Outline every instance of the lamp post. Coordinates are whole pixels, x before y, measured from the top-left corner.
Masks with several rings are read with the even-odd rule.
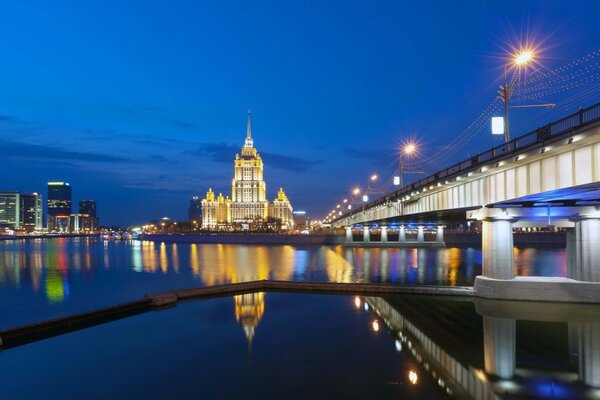
[[[500,87],[499,96],[503,101],[504,107],[504,127],[505,143],[510,143],[509,108],[519,108],[542,107],[553,107],[556,105],[552,103],[546,104],[523,105],[515,106],[510,106],[510,98],[512,94],[512,89],[508,83],[507,74],[507,69],[510,63],[504,63],[504,71],[503,75],[504,85]],[[525,67],[533,60],[535,55],[533,51],[529,49],[524,49],[513,56],[512,64],[517,67]]]
[[[407,143],[402,149],[400,156],[399,167],[399,177],[397,185],[401,187],[403,186],[403,177],[405,161],[405,157],[410,157],[415,154],[415,153],[417,149],[416,145],[413,143]]]

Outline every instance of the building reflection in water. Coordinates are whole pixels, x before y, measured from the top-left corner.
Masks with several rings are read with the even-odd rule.
[[[252,293],[234,296],[235,312],[235,317],[237,322],[241,323],[242,326],[249,345],[250,347],[255,334],[255,330],[263,316],[265,309],[264,292],[259,292],[257,293]]]
[[[507,301],[495,301],[480,299],[458,301],[465,305],[471,304],[476,311],[470,318],[456,308],[456,300],[443,300],[430,298],[425,306],[402,299],[389,301],[382,298],[370,297],[363,298],[356,296],[352,300],[358,310],[363,302],[369,306],[364,309],[376,316],[391,336],[395,351],[407,350],[421,370],[412,368],[406,372],[410,383],[418,382],[418,376],[429,375],[450,397],[494,400],[507,397],[513,398],[600,398],[600,315],[598,306]],[[554,340],[546,338],[551,354],[541,349],[535,350],[542,338],[532,336],[532,324],[564,324],[568,326],[568,343],[557,336]],[[445,337],[440,334],[440,318],[452,320],[451,313],[459,312],[458,323]],[[521,352],[526,348],[535,353],[521,359],[521,366],[517,358],[517,332],[524,334]],[[551,362],[546,357],[553,358],[565,352],[561,345],[567,346],[571,358],[576,358],[572,366],[569,361]],[[482,343],[475,340],[478,331],[482,336],[483,365],[474,354],[473,343]],[[517,321],[527,321],[526,329],[517,330]],[[423,315],[422,307],[434,312],[430,315]],[[545,325],[538,325],[537,329],[545,329]],[[474,326],[478,321],[482,328]]]

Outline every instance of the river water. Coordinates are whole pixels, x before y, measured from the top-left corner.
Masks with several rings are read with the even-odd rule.
[[[255,398],[398,398],[421,399],[450,398],[494,399],[501,398],[600,398],[600,307],[411,296],[368,297],[304,294],[256,293],[224,298],[182,302],[173,308],[139,315],[6,350],[0,353],[0,397],[13,399],[50,398],[216,398],[220,399]],[[139,241],[105,242],[88,239],[56,239],[0,242],[0,329],[136,299],[150,292],[261,279],[344,282],[380,282],[409,284],[470,285],[481,271],[481,250],[470,248],[424,249],[365,249],[336,246],[261,246],[166,244]],[[565,249],[514,249],[517,275],[565,276],[566,268]]]

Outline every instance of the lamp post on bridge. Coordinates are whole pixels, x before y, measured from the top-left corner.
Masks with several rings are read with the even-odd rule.
[[[499,97],[503,102],[504,108],[504,119],[503,123],[496,117],[492,118],[492,134],[504,134],[505,138],[505,143],[510,143],[509,111],[510,108],[548,107],[550,108],[555,107],[555,103],[542,104],[526,105],[510,106],[510,100],[513,90],[507,79],[507,70],[510,64],[511,64],[517,67],[525,67],[534,60],[534,51],[530,49],[524,49],[514,55],[511,63],[505,63],[503,77],[504,85],[500,86]]]

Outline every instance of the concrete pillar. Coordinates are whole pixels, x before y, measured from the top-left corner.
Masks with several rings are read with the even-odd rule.
[[[417,241],[420,242],[424,242],[424,227],[422,226],[418,226],[417,231]]]
[[[406,239],[405,228],[402,224],[399,229],[399,242],[406,242]]]
[[[351,243],[353,242],[353,238],[352,227],[346,227],[346,235],[345,237],[346,243]]]
[[[512,319],[483,316],[483,323],[484,347],[484,363],[486,373],[494,375],[504,379],[509,379],[514,375],[515,363],[516,321]]]
[[[574,279],[591,282],[600,282],[600,219],[582,219],[575,222],[575,257],[575,267],[571,268]]]
[[[387,243],[388,241],[387,231],[387,227],[383,226],[382,228],[381,226],[381,242],[383,243]]]
[[[600,387],[600,324],[596,323],[578,323],[579,339],[579,380],[592,387]]]
[[[369,228],[367,227],[363,227],[363,242],[366,243],[370,243],[370,235]]]
[[[483,276],[496,279],[514,279],[514,265],[512,220],[502,219],[484,219],[482,222],[482,252]]]
[[[439,243],[444,243],[444,228],[443,226],[439,226],[437,227],[436,236],[436,242]]]
[[[577,279],[577,255],[576,236],[576,232],[574,228],[566,228],[566,241],[567,263],[567,277],[573,279]]]

